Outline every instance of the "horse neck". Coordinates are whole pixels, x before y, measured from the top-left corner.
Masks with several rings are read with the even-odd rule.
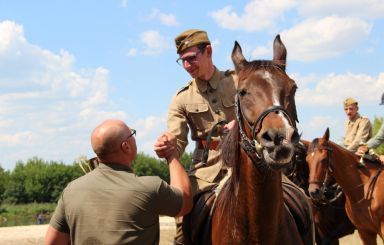
[[[334,176],[338,184],[342,187],[344,192],[349,199],[359,201],[362,197],[362,192],[358,191],[359,186],[363,192],[363,184],[364,182],[363,177],[357,167],[358,162],[352,153],[347,152],[334,144],[331,145],[333,149],[332,158],[331,156],[334,172]]]
[[[281,222],[283,210],[283,197],[281,179],[281,171],[264,170],[257,166],[248,158],[246,153],[242,152],[240,156],[241,162],[239,176],[241,176],[239,181],[237,201],[238,199],[238,209],[243,215],[237,216],[246,224],[241,227],[247,227],[248,232],[250,236],[255,238],[255,241],[270,241],[272,237],[277,237],[278,227]]]

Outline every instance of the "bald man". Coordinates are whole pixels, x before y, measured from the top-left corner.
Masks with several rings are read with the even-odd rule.
[[[159,215],[181,216],[189,212],[192,206],[190,183],[183,167],[180,163],[176,149],[176,140],[171,134],[165,133],[159,137],[165,139],[170,143],[170,148],[165,157],[168,162],[171,180],[169,185],[158,177],[150,176],[137,177],[132,171],[131,166],[137,154],[135,135],[136,131],[128,127],[124,122],[117,120],[106,120],[94,129],[91,138],[92,147],[97,156],[100,164],[95,170],[73,181],[64,189],[48,228],[45,240],[45,244],[96,244],[159,244]]]

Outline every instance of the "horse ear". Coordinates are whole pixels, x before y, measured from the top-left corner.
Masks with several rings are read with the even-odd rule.
[[[281,67],[284,71],[286,67],[286,59],[287,53],[286,48],[282,42],[280,38],[280,35],[277,35],[275,38],[273,46],[274,55],[273,56],[273,62]]]
[[[247,61],[245,59],[242,53],[242,50],[238,42],[236,40],[235,42],[231,57],[235,67],[236,72],[237,72],[242,69],[243,69]]]
[[[330,141],[329,140],[330,133],[329,128],[327,128],[323,136],[323,140],[324,138],[326,141]]]

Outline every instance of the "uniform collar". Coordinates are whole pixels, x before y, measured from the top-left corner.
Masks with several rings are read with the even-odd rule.
[[[355,113],[357,114],[351,119],[348,121],[351,123],[355,122],[359,117],[360,119],[360,117],[359,113]]]
[[[208,82],[210,86],[213,90],[217,89],[219,81],[220,81],[220,73],[216,67],[215,66],[215,70],[213,75],[211,79],[207,81],[208,80],[195,79],[198,90],[202,92],[206,92],[208,88]]]
[[[116,163],[100,163],[98,167],[101,169],[108,169],[119,170],[123,170],[129,172],[133,172],[130,166],[124,164]]]

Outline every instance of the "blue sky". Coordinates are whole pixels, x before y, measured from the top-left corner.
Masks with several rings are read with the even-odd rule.
[[[305,0],[209,1],[87,1],[16,1],[0,1],[0,166],[6,169],[13,169],[17,160],[25,161],[35,155],[46,160],[62,161],[69,164],[81,156],[94,157],[90,145],[90,134],[93,128],[105,119],[114,118],[121,119],[137,130],[138,150],[154,156],[153,144],[160,133],[166,130],[166,117],[169,103],[175,92],[189,81],[189,76],[175,61],[177,57],[173,41],[174,37],[186,29],[197,28],[206,30],[213,44],[214,62],[219,69],[225,70],[233,67],[230,56],[235,39],[239,42],[248,59],[270,59],[272,55],[272,40],[279,33],[288,50],[288,63],[287,72],[296,82],[299,88],[296,95],[296,101],[300,123],[298,127],[304,138],[309,140],[322,135],[328,126],[331,131],[331,139],[337,142],[342,138],[345,117],[342,106],[342,100],[349,96],[355,97],[359,102],[361,113],[372,120],[376,116],[383,116],[383,107],[378,106],[380,97],[384,90],[384,0]]]

